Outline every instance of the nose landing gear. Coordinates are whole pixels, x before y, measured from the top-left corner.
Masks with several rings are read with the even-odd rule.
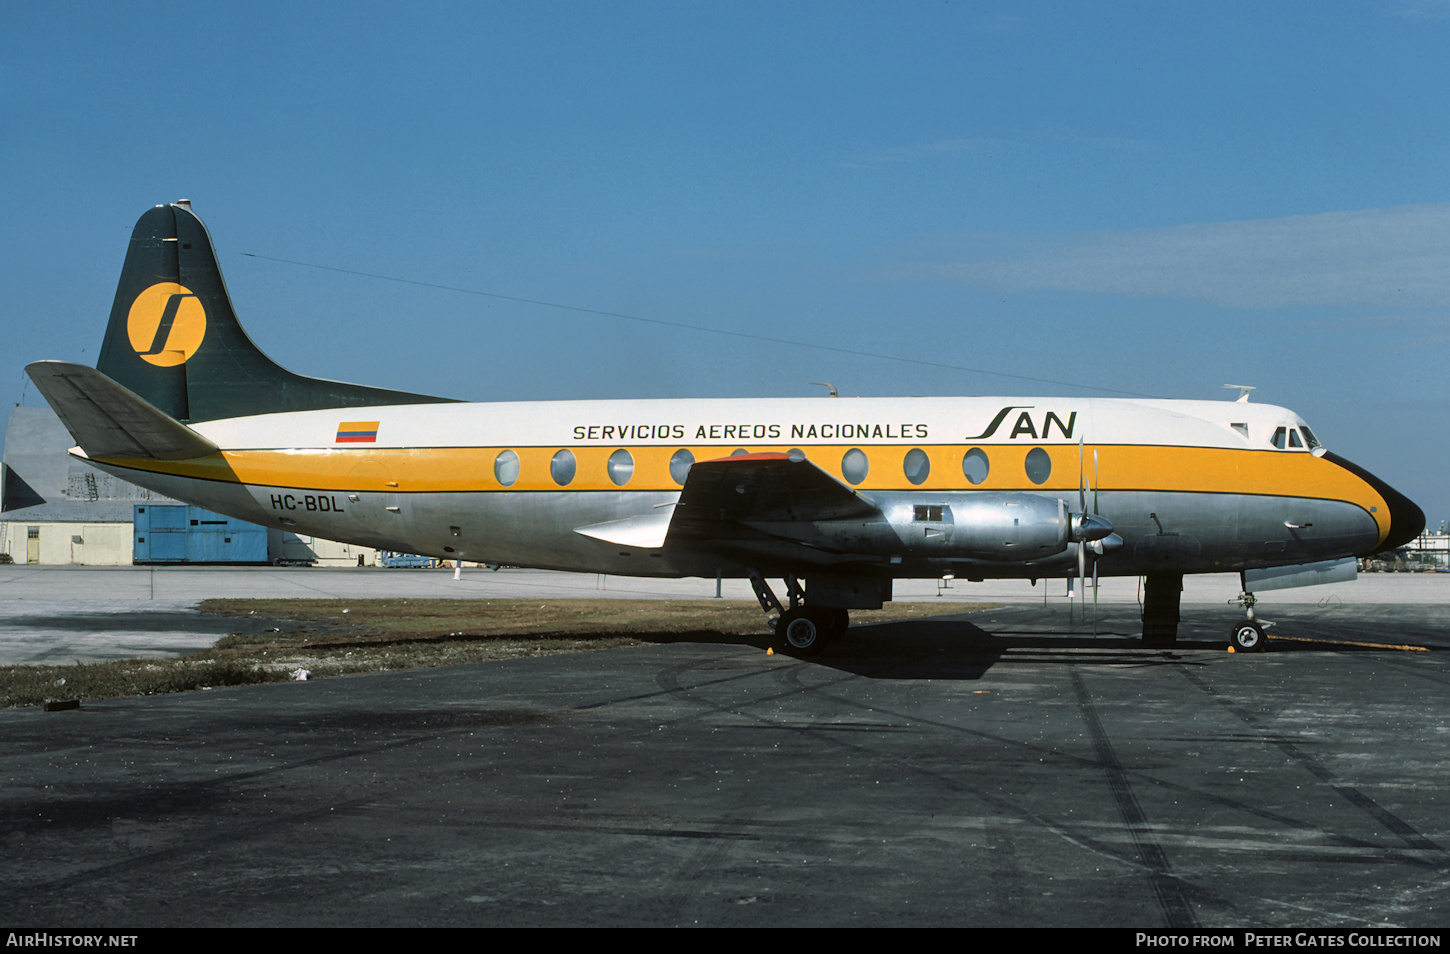
[[[1236,602],[1244,608],[1248,618],[1235,625],[1230,634],[1230,647],[1237,652],[1263,652],[1267,647],[1266,631],[1273,623],[1263,622],[1255,618],[1254,609],[1256,598],[1254,594],[1246,590],[1241,592]]]

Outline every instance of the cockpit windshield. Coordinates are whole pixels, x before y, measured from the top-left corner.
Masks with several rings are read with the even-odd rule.
[[[1270,439],[1270,444],[1279,449],[1308,450],[1312,452],[1318,449],[1322,446],[1307,426],[1301,425],[1297,427],[1287,426],[1281,426],[1276,429]],[[1301,441],[1301,432],[1303,436]]]

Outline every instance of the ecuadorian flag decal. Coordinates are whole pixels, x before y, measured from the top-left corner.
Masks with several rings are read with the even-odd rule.
[[[343,422],[339,424],[336,436],[335,443],[376,443],[379,422],[375,421],[369,422]]]

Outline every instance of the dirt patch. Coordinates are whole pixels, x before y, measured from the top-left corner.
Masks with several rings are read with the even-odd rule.
[[[763,614],[754,602],[718,600],[636,601],[613,599],[538,600],[534,599],[466,600],[443,599],[309,600],[220,599],[203,601],[198,611],[248,622],[209,650],[174,660],[134,660],[82,665],[0,667],[0,708],[67,699],[99,699],[291,679],[302,669],[311,677],[432,667],[538,655],[681,641],[746,643],[764,648],[773,641]],[[975,604],[887,603],[881,610],[852,612],[854,624],[971,612],[989,607]]]

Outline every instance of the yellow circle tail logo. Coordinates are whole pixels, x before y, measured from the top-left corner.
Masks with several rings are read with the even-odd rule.
[[[199,298],[187,288],[175,282],[164,282],[150,286],[135,298],[128,315],[127,328],[130,343],[139,356],[149,363],[163,368],[184,364],[200,347],[206,331],[206,312]]]

